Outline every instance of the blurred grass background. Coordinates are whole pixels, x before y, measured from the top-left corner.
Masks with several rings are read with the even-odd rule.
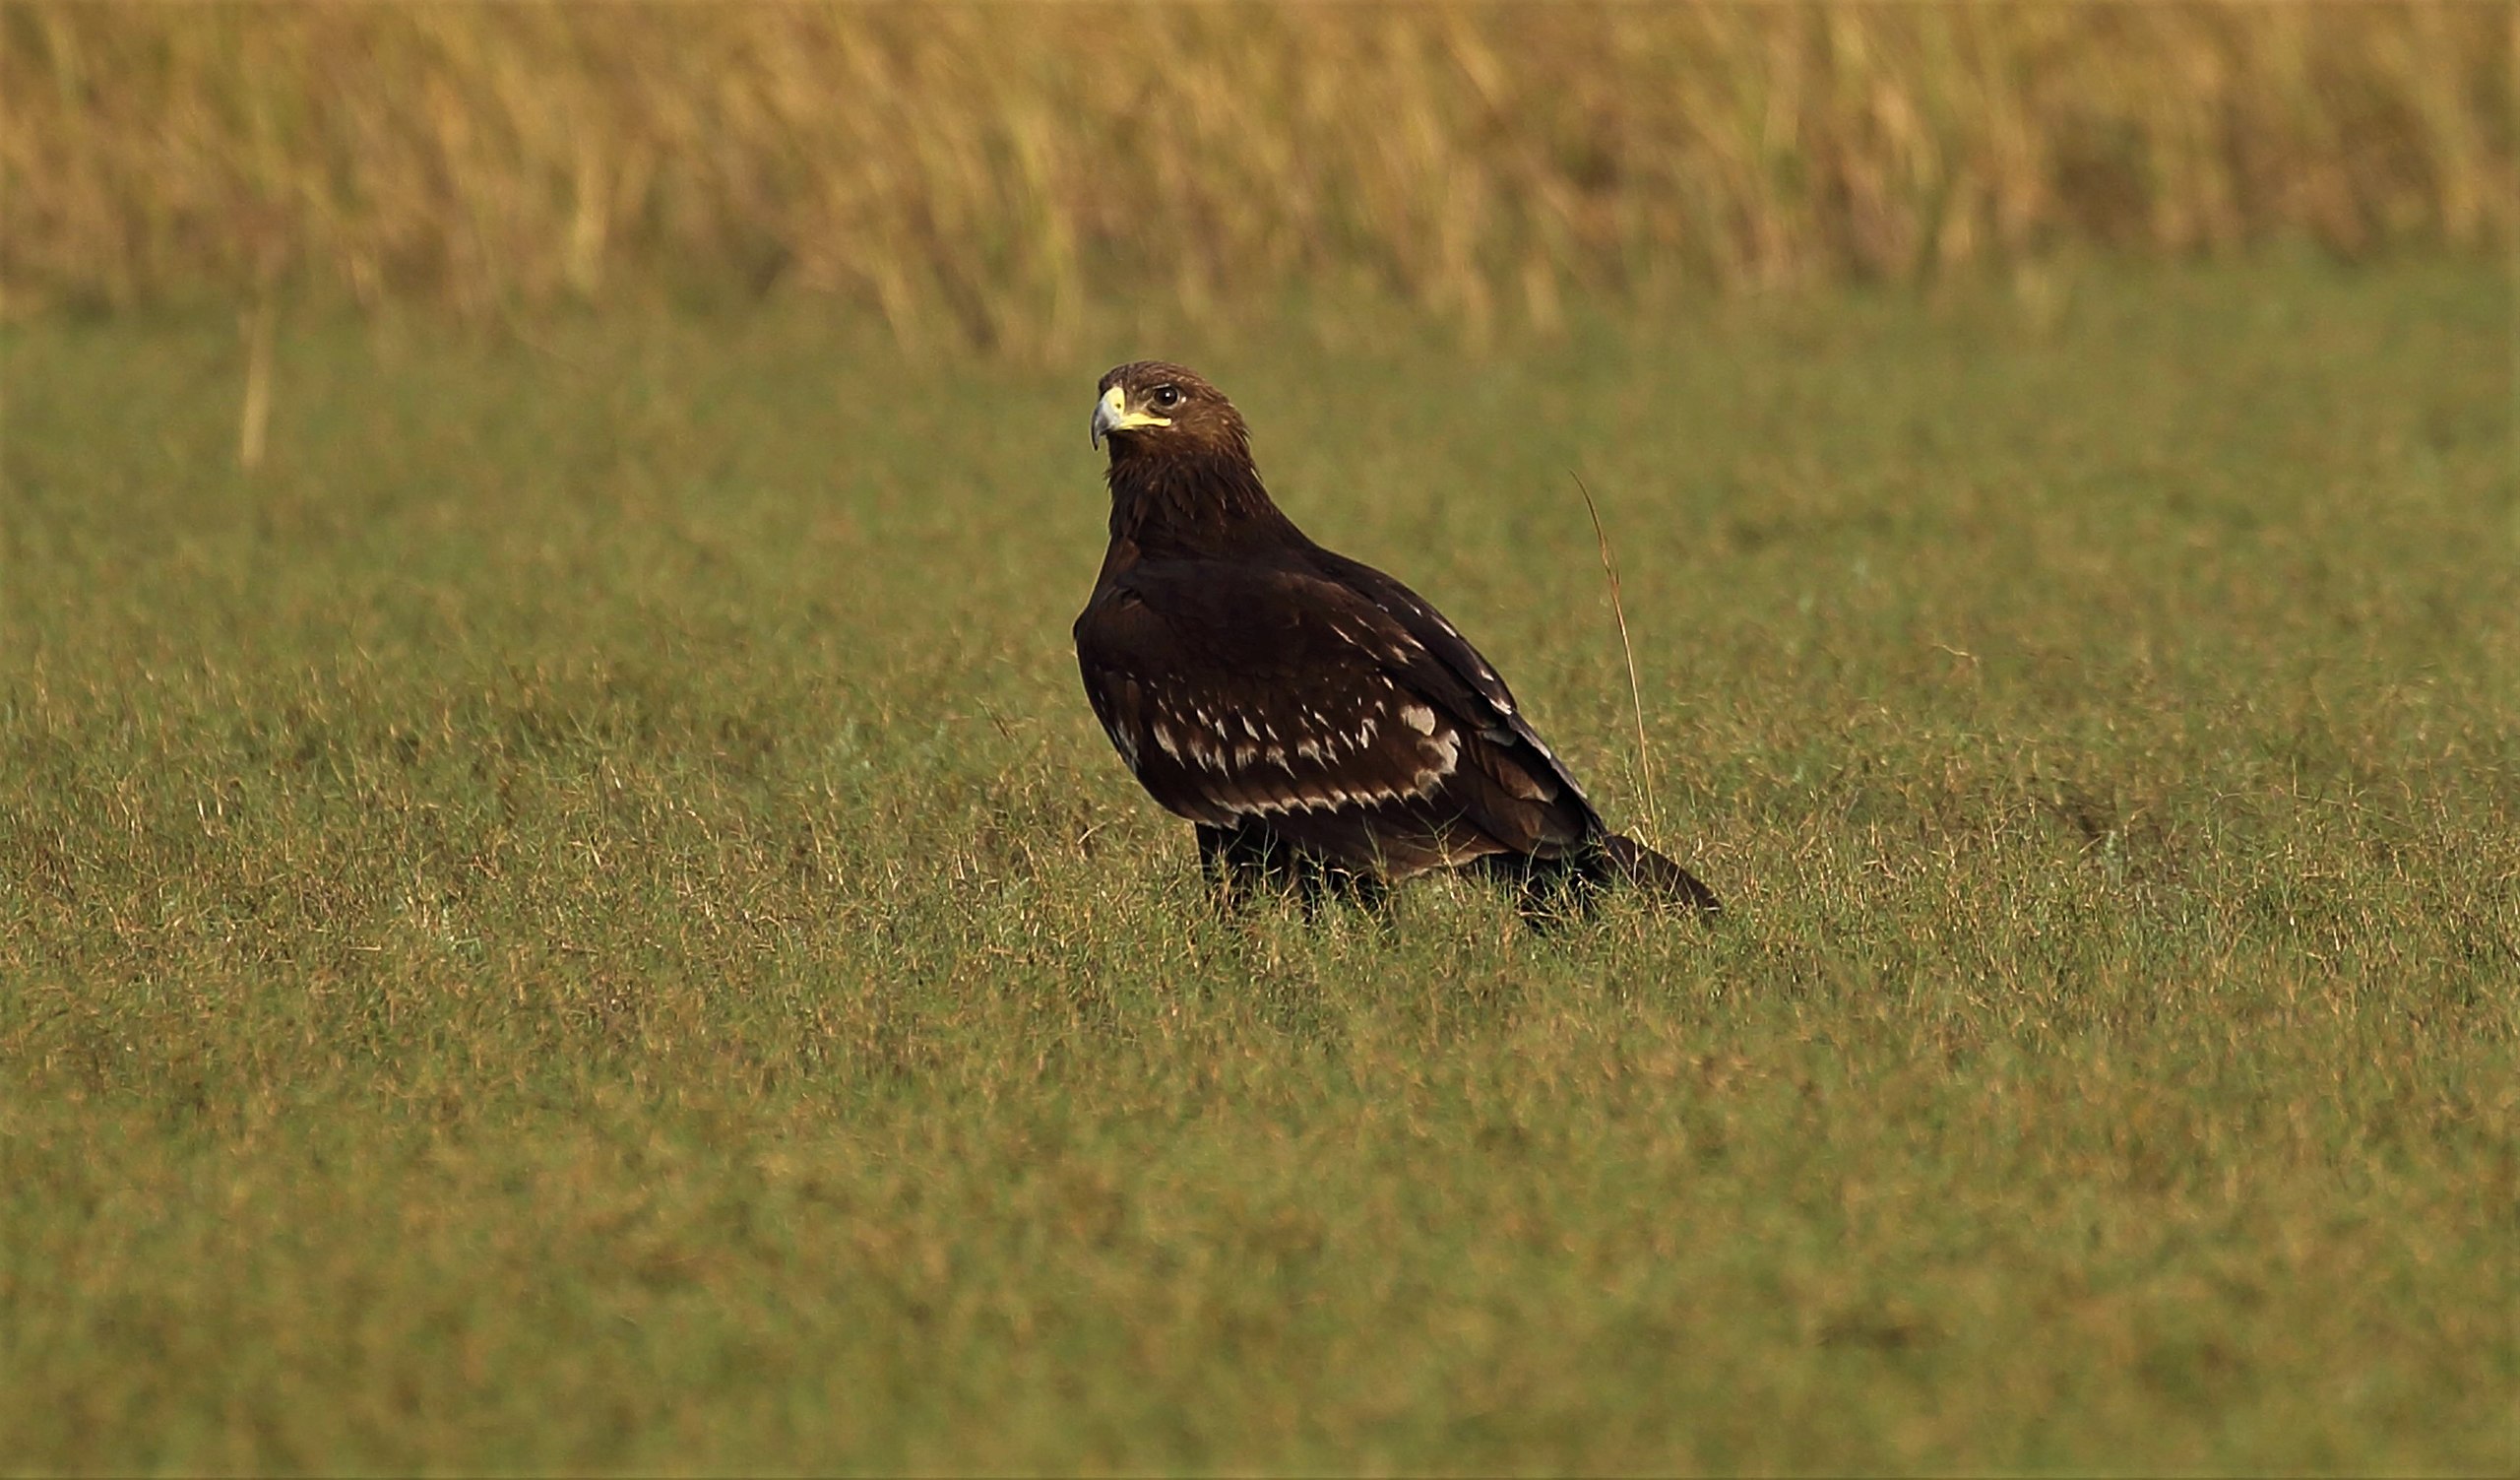
[[[13,311],[255,291],[284,284],[493,313],[528,305],[798,288],[879,313],[903,343],[1062,353],[1097,307],[1160,305],[1194,318],[1284,308],[1289,293],[1401,300],[1477,338],[1510,325],[1557,328],[1568,301],[1865,280],[1922,281],[2080,247],[2178,257],[2300,238],[2355,259],[2412,246],[2483,253],[2512,238],[2511,12],[2489,5],[1401,6],[198,6],[13,4],[0,14],[0,268]]]

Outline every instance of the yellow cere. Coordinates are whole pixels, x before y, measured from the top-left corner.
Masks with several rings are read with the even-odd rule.
[[[1104,395],[1102,401],[1108,418],[1108,429],[1123,430],[1146,426],[1169,426],[1170,420],[1143,411],[1131,411],[1127,409],[1123,387],[1113,385]]]

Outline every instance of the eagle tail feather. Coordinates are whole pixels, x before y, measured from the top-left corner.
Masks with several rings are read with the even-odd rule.
[[[1682,904],[1708,915],[1722,913],[1722,903],[1710,888],[1681,866],[1656,850],[1625,835],[1612,833],[1602,838],[1600,853],[1604,873],[1670,903]]]
[[[1474,867],[1518,888],[1521,909],[1528,923],[1545,929],[1590,912],[1601,889],[1611,886],[1633,887],[1659,903],[1685,907],[1709,918],[1722,913],[1722,903],[1710,888],[1682,867],[1652,848],[1623,835],[1604,833],[1572,850],[1548,857],[1507,852],[1484,857]]]

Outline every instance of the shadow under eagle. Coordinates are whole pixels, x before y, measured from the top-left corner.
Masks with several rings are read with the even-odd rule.
[[[1249,453],[1247,425],[1223,393],[1181,365],[1140,360],[1102,376],[1091,435],[1109,446],[1110,544],[1094,591],[1073,631],[1084,684],[1095,711],[1124,761],[1157,803],[1195,823],[1204,871],[1230,898],[1261,884],[1295,885],[1308,905],[1329,891],[1375,899],[1387,883],[1437,868],[1473,867],[1504,874],[1521,886],[1526,913],[1544,914],[1616,880],[1704,913],[1721,909],[1715,894],[1678,864],[1607,827],[1487,662],[1426,602],[1387,574],[1314,545],[1270,500]]]

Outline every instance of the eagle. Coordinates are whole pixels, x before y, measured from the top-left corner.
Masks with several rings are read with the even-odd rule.
[[[1090,428],[1094,446],[1108,445],[1109,547],[1073,635],[1089,703],[1124,762],[1157,804],[1194,823],[1203,872],[1220,894],[1241,898],[1260,885],[1295,886],[1308,908],[1327,894],[1378,901],[1389,884],[1431,869],[1468,868],[1504,875],[1520,888],[1526,915],[1547,915],[1570,897],[1587,905],[1602,885],[1624,881],[1656,898],[1711,914],[1721,906],[1708,886],[1663,854],[1609,829],[1486,659],[1431,605],[1393,577],[1310,541],[1273,502],[1253,462],[1245,419],[1219,389],[1180,364],[1145,359],[1103,374]]]

